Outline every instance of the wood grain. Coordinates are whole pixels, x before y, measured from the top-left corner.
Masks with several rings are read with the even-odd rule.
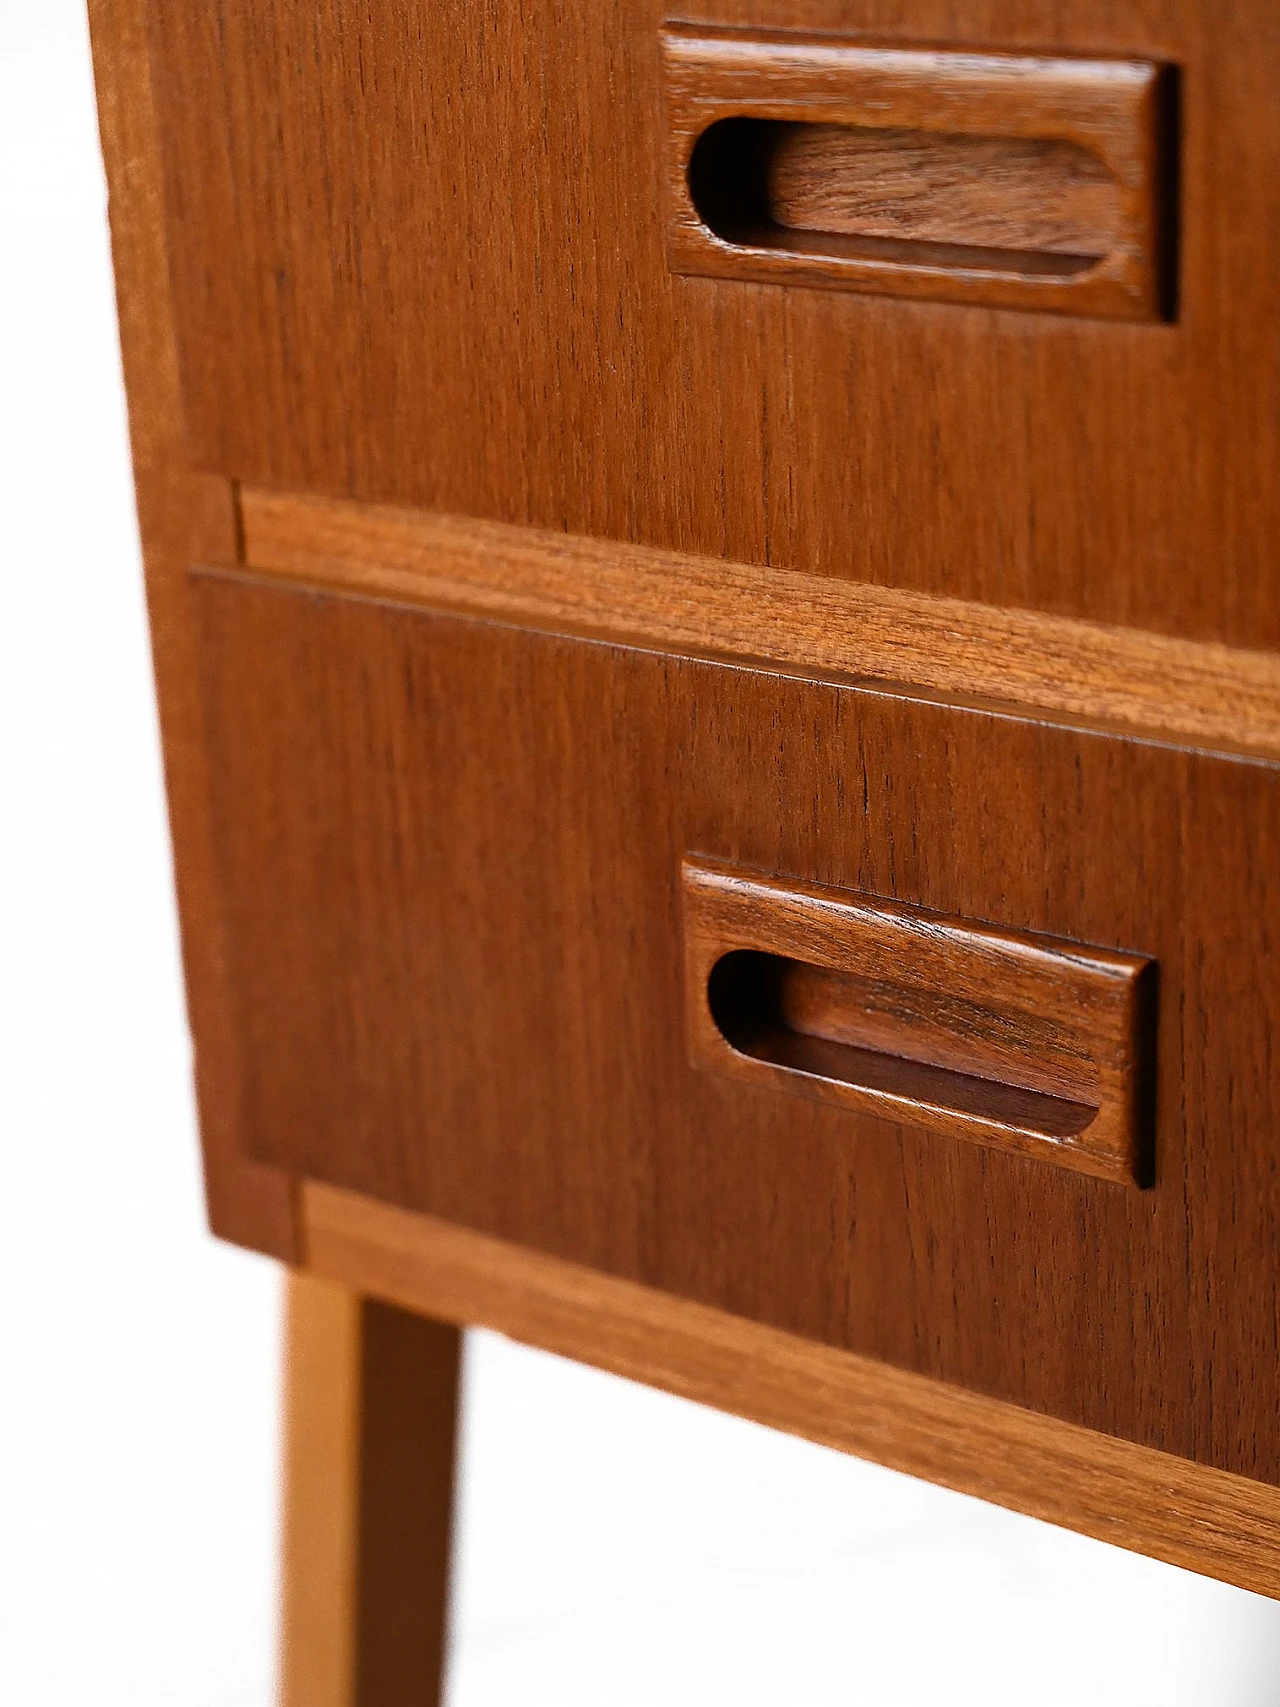
[[[1009,307],[1143,320],[1159,317],[1162,302],[1160,222],[1161,73],[1151,62],[883,48],[835,38],[673,26],[661,38],[668,126],[666,168],[668,258],[676,272],[789,285],[806,284]]]
[[[1150,1129],[1155,1078],[1145,1054],[1154,1013],[1154,968],[1144,958],[1017,931],[997,930],[846,890],[785,882],[716,862],[685,860],[682,871],[687,1019],[692,1060],[700,1066],[766,1089],[784,1090],[1134,1186],[1149,1176],[1143,1141]]]
[[[780,122],[767,160],[766,195],[769,217],[790,229],[980,246],[1085,259],[1105,254],[1116,243],[1120,229],[1112,179],[1098,160],[1076,144],[1004,137],[971,137],[895,128]]]
[[[456,1330],[311,1276],[296,1274],[289,1279],[285,1374],[285,1433],[280,1707],[433,1707],[440,1700],[444,1659],[460,1336]]]
[[[179,906],[188,1007],[194,1042],[209,1221],[219,1235],[287,1259],[294,1254],[293,1203],[288,1175],[245,1156],[241,1147],[240,1079],[236,1025],[226,974],[223,912],[211,840],[206,762],[186,567],[190,561],[235,562],[238,551],[238,517],[228,481],[193,470],[185,448],[176,329],[172,320],[160,166],[143,0],[89,0],[101,135],[106,169],[137,505],[141,534]]]
[[[872,587],[406,510],[247,489],[241,494],[247,560],[258,573],[371,596],[686,654],[757,661],[765,666],[838,678],[902,684],[964,703],[1001,705],[1089,726],[1123,729],[1185,744],[1280,759],[1280,658],[1271,655]]]
[[[1271,310],[1280,234],[1280,130],[1269,120],[1280,59],[1280,10],[1179,0],[707,0],[704,23],[877,44],[1169,62],[1181,71],[1179,304],[1176,324],[1125,324],[670,275],[664,251],[661,8],[652,0],[445,0],[426,11],[385,0],[258,8],[223,0],[92,0],[91,7],[212,1223],[222,1234],[287,1257],[296,1252],[292,1180],[311,1174],[596,1271],[600,1282],[663,1289],[715,1339],[725,1316],[822,1358],[867,1358],[885,1378],[948,1383],[979,1408],[997,1402],[1175,1456],[1196,1491],[1134,1535],[1181,1548],[1197,1524],[1269,1560],[1269,1531],[1239,1518],[1237,1474],[1280,1484],[1275,945],[1280,938],[1280,611],[1273,552],[1280,523],[1280,321]],[[1154,1190],[1141,1194],[893,1124],[693,1074],[683,1051],[678,868],[690,852],[993,924],[1151,954],[1161,966]],[[1094,1514],[1119,1501],[1132,1457],[1065,1483],[1062,1503]],[[1012,1434],[974,1435],[993,1498],[1024,1499],[999,1460]],[[1029,1455],[1024,1498],[1053,1504],[1062,1457]],[[249,494],[237,518],[235,484],[362,501]]]
[[[1263,649],[1280,646],[1274,543],[1280,535],[1280,332],[1272,282],[1280,272],[1280,127],[1270,121],[1280,69],[1280,8],[1266,0],[967,0],[702,0],[699,23],[831,35],[887,47],[1144,59],[1179,66],[1182,84],[1180,297],[1176,325],[1111,322],[670,275],[665,253],[659,0],[443,0],[425,11],[394,0],[344,0],[266,9],[218,0],[150,0],[187,426],[195,463],[255,485],[408,505],[700,556]]]
[[[1279,1178],[1273,1165],[1279,1043],[1273,956],[1280,936],[1280,770],[779,673],[598,644],[218,571],[195,576],[215,818],[248,1077],[242,1143],[276,1165],[786,1330],[1240,1474],[1280,1483]],[[792,884],[848,888],[887,902],[1154,958],[1160,970],[1153,1189],[1136,1191],[924,1130],[693,1070],[686,1043],[680,871],[686,855],[725,861]]]
[[[1280,1597],[1280,1494],[1277,1490],[1022,1410],[466,1231],[320,1185],[308,1184],[302,1193],[309,1267],[407,1308],[496,1329],[512,1337],[1095,1537],[1275,1597]]]

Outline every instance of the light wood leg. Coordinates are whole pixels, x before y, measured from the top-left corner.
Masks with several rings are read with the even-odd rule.
[[[439,1707],[444,1662],[460,1331],[375,1302],[328,1283],[293,1274],[287,1284],[281,1622],[281,1707]]]

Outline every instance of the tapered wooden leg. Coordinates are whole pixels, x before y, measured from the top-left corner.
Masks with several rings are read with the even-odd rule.
[[[329,1283],[294,1274],[287,1282],[281,1656],[281,1707],[439,1707],[444,1662],[460,1331],[361,1297]]]

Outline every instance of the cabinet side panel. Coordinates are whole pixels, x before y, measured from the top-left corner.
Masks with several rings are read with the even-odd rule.
[[[193,638],[193,612],[184,568],[194,554],[212,561],[235,561],[237,530],[232,491],[226,479],[194,472],[185,453],[176,338],[171,312],[161,178],[143,0],[89,0],[101,134],[109,187],[111,229],[134,468],[179,904],[189,1018],[193,1035],[209,1215],[215,1233],[286,1259],[294,1254],[294,1218],[289,1178],[280,1170],[243,1154],[236,1028],[230,1005],[222,914],[211,841],[206,759]]]

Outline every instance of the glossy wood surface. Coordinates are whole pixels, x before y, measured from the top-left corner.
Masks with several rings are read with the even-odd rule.
[[[1150,1173],[1147,1141],[1154,1114],[1155,965],[1142,958],[1040,935],[987,927],[845,889],[802,884],[715,862],[685,859],[682,869],[687,1019],[692,1060],[698,1065],[765,1090],[784,1091],[1051,1163],[1126,1185],[1142,1184]]]
[[[1280,759],[1280,656],[1257,650],[1242,650],[903,592],[411,510],[395,509],[249,488],[240,495],[246,561],[256,573],[410,605],[487,617],[548,632],[576,634],[654,650],[756,662],[768,668],[837,680],[862,680],[967,705],[995,705],[1052,721],[1142,734],[1174,743]]]
[[[1273,1487],[1280,1482],[1275,944],[1280,936],[1280,610],[1273,556],[1280,518],[1280,324],[1271,306],[1280,234],[1280,133],[1269,118],[1280,57],[1280,13],[1260,0],[1213,11],[1198,0],[968,0],[709,0],[700,22],[892,46],[1114,57],[1172,64],[1180,75],[1179,298],[1173,324],[1124,324],[670,275],[664,246],[661,9],[655,0],[448,0],[426,12],[387,0],[260,8],[230,0],[90,0],[211,1217],[217,1231],[425,1312],[482,1321],[1054,1518],[1162,1555],[1275,1592]],[[693,1073],[684,1034],[678,868],[690,852],[982,921],[1152,955],[1160,967],[1153,1189],[1137,1193],[922,1131]],[[360,1189],[326,1220],[315,1179]],[[439,1218],[425,1255],[418,1221],[375,1197]],[[596,1302],[566,1329],[564,1298]]]
[[[1015,250],[1080,260],[1105,252],[1117,236],[1119,223],[1109,174],[1078,145],[1009,137],[963,137],[914,129],[785,122],[767,162],[766,199],[772,215],[785,229]]]
[[[129,423],[179,905],[187,1003],[193,1033],[208,1212],[214,1229],[227,1238],[288,1260],[296,1252],[292,1193],[288,1176],[245,1155],[241,1139],[239,1043],[226,976],[224,922],[209,817],[209,794],[186,565],[192,560],[235,562],[240,528],[229,482],[194,470],[185,445],[177,328],[171,313],[161,170],[143,0],[89,0],[100,126],[106,170],[122,352],[129,403]]]
[[[829,33],[875,44],[1147,58],[1181,67],[1180,290],[1176,325],[1128,324],[669,275],[664,236],[659,0],[451,0],[426,12],[394,0],[339,0],[267,10],[230,0],[150,0],[189,449],[198,465],[252,484],[390,501],[821,575],[1266,648],[1280,645],[1274,542],[1280,531],[1280,327],[1272,299],[1280,260],[1280,129],[1271,120],[1280,62],[1280,10],[1267,0],[1224,7],[1184,0],[793,0],[706,0],[699,22]]]
[[[303,1214],[309,1266],[318,1274],[338,1275],[403,1307],[482,1324],[527,1342],[1146,1554],[1280,1598],[1280,1494],[1276,1489],[1104,1436],[507,1244],[312,1183],[303,1190]]]
[[[1157,66],[1147,62],[870,47],[846,39],[682,27],[663,32],[667,133],[668,256],[678,272],[794,286],[813,285],[1033,310],[1145,320],[1173,311],[1173,247],[1160,232],[1171,165],[1161,157],[1177,144],[1170,86]]]
[[[248,1066],[243,1143],[262,1159],[738,1314],[1239,1473],[1280,1481],[1280,1363],[1275,1354],[1280,1183],[1272,1164],[1277,1016],[1270,966],[1280,913],[1280,775],[1273,769],[766,673],[562,639],[208,573],[197,577],[208,737],[234,981]],[[1154,958],[1160,970],[1154,1190],[1139,1193],[924,1131],[694,1072],[685,1041],[679,868],[688,854]]]

